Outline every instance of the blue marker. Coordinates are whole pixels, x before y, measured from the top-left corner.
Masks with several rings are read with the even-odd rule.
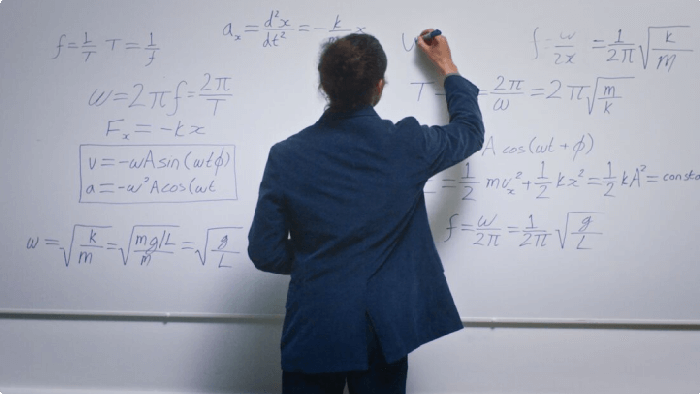
[[[442,32],[438,29],[436,29],[431,32],[424,35],[422,37],[424,41],[429,41],[433,39],[433,38],[442,34]]]

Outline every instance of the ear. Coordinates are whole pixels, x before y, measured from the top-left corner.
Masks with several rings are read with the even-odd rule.
[[[383,87],[385,86],[385,82],[382,78],[377,84],[375,88],[375,93],[372,99],[372,106],[376,106],[380,100],[382,96]]]
[[[385,83],[384,79],[381,79],[378,83],[376,87],[378,93],[381,94]]]

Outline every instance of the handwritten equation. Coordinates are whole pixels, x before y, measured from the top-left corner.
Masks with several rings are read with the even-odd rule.
[[[150,66],[155,59],[156,55],[161,49],[159,45],[154,42],[154,37],[152,31],[145,41],[131,41],[127,39],[117,38],[97,39],[85,32],[79,39],[74,40],[64,33],[58,38],[58,42],[55,48],[55,55],[52,59],[56,60],[67,56],[78,57],[86,62],[104,52],[113,54],[121,51],[145,54],[145,67]]]
[[[215,76],[205,72],[203,81],[196,85],[195,90],[191,90],[190,85],[187,80],[181,80],[170,89],[165,90],[161,89],[153,90],[147,89],[143,83],[136,83],[130,88],[121,90],[109,89],[94,89],[88,100],[88,105],[92,107],[100,107],[110,103],[122,103],[127,109],[140,108],[163,111],[168,116],[173,116],[178,113],[183,101],[192,100],[202,100],[211,104],[211,116],[216,116],[220,102],[225,102],[234,95],[231,89],[231,77],[225,76]]]
[[[558,100],[580,103],[590,116],[595,112],[610,114],[615,102],[623,98],[620,92],[626,80],[633,80],[634,76],[608,77],[596,77],[588,84],[565,83],[558,79],[553,79],[543,84],[531,83],[524,79],[512,79],[499,75],[491,90],[479,90],[479,96],[490,96],[494,98],[488,108],[498,112],[507,111],[518,101],[528,99],[535,99],[547,101]],[[426,86],[430,89],[429,94],[436,96],[445,96],[445,89],[438,88],[435,81],[410,82],[417,89],[416,101],[420,101]]]
[[[285,41],[292,37],[297,33],[302,35],[316,33],[332,34],[365,33],[366,27],[362,26],[347,27],[339,14],[336,14],[333,19],[329,19],[327,25],[297,24],[278,10],[271,10],[266,16],[257,21],[257,23],[236,27],[231,23],[226,24],[222,30],[223,35],[231,38],[235,41],[242,41],[249,36],[256,36],[258,41],[263,48],[276,48],[282,46]]]
[[[80,145],[80,203],[124,204],[170,203],[237,200],[235,164],[235,146],[231,145]]]
[[[540,161],[540,170],[536,173],[529,173],[525,171],[516,171],[500,176],[491,176],[479,177],[473,176],[470,162],[466,163],[466,174],[458,179],[452,178],[433,179],[429,180],[424,189],[424,194],[434,194],[450,192],[456,192],[462,201],[477,201],[474,193],[483,190],[501,193],[506,196],[529,196],[537,200],[547,200],[554,197],[553,192],[571,191],[576,193],[594,191],[598,190],[599,196],[614,198],[618,196],[618,191],[638,189],[658,184],[683,183],[691,183],[700,184],[700,173],[692,169],[675,172],[665,172],[655,173],[647,165],[643,164],[627,169],[618,170],[611,160],[606,163],[606,171],[598,172],[582,167],[572,172],[560,169],[550,170],[546,161]]]
[[[442,241],[446,243],[455,240],[460,237],[460,233],[467,234],[472,245],[484,247],[497,247],[505,245],[537,249],[550,248],[557,248],[563,250],[593,250],[600,237],[604,235],[602,231],[603,223],[603,214],[599,212],[584,212],[568,212],[560,228],[551,229],[540,227],[536,222],[534,214],[529,215],[526,220],[522,220],[511,223],[496,214],[486,216],[482,215],[476,220],[469,218],[463,220],[460,214],[454,214],[449,217],[447,228],[447,237]]]
[[[648,26],[645,37],[637,41],[628,41],[629,32],[619,29],[592,39],[584,37],[576,31],[562,31],[556,32],[535,28],[532,34],[532,42],[534,53],[534,60],[548,61],[553,64],[566,66],[578,64],[579,57],[584,56],[589,51],[597,56],[598,60],[609,64],[614,63],[625,65],[639,64],[644,69],[652,69],[670,72],[676,61],[681,59],[683,55],[693,51],[689,25],[676,25],[672,26]]]
[[[573,162],[593,152],[596,145],[594,136],[590,133],[586,133],[578,137],[570,139],[561,137],[551,136],[546,137],[536,136],[530,137],[526,143],[512,143],[502,146],[497,145],[495,136],[489,136],[480,152],[480,156],[497,156],[502,155],[515,156],[524,155],[539,157],[546,156],[559,155],[557,157],[564,160],[569,159]]]
[[[122,118],[120,119],[112,119],[105,122],[105,126],[103,130],[104,136],[122,141],[131,141],[131,136],[142,136],[151,135],[157,138],[169,138],[179,139],[185,137],[193,137],[207,135],[207,127],[198,122],[198,124],[185,123],[181,120],[173,121],[167,124],[163,123],[158,124],[153,122],[135,122]]]
[[[495,111],[505,111],[509,109],[512,101],[519,97],[540,98],[546,100],[561,100],[584,103],[588,114],[592,115],[597,106],[600,106],[600,113],[610,114],[611,108],[616,100],[623,98],[619,92],[621,81],[635,79],[631,76],[617,77],[596,77],[594,84],[563,84],[559,79],[553,79],[544,87],[528,88],[525,79],[507,79],[503,76],[497,76],[497,83],[493,89],[479,92],[479,96],[491,96],[496,97],[491,108]]]
[[[116,234],[112,226],[78,225],[74,226],[69,242],[65,244],[56,238],[30,237],[26,245],[26,250],[37,250],[43,248],[53,248],[62,252],[62,261],[65,267],[94,265],[119,264],[124,266],[137,264],[146,267],[152,265],[172,265],[185,261],[202,267],[213,265],[218,268],[230,268],[237,262],[246,263],[245,250],[241,254],[242,245],[247,245],[242,226],[207,228],[205,242],[198,247],[178,225],[133,225],[127,246],[114,241]]]
[[[621,101],[636,77],[632,74],[635,69],[627,65],[639,64],[643,70],[652,69],[671,72],[676,62],[686,60],[693,51],[690,25],[676,25],[672,26],[649,26],[641,43],[627,40],[628,33],[621,29],[593,39],[587,39],[575,31],[553,31],[536,27],[529,43],[535,52],[532,60],[564,66],[580,65],[590,68],[594,61],[580,59],[590,51],[599,58],[606,71],[584,78],[579,77],[568,79],[556,76],[544,80],[517,76],[497,75],[493,84],[482,88],[478,96],[492,98],[491,102],[484,107],[496,112],[506,112],[526,100],[537,100],[544,102],[565,101],[579,104],[589,114],[612,114],[617,102]],[[418,102],[425,93],[431,96],[444,96],[445,92],[438,85],[436,80],[408,82],[415,88],[415,97]],[[416,49],[412,39],[402,32],[403,49],[408,52]],[[621,67],[614,64],[627,66]]]

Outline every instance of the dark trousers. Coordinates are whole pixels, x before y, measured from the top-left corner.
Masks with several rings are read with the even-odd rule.
[[[384,359],[378,339],[368,318],[368,339],[369,369],[362,371],[352,371],[346,372],[309,374],[298,372],[291,372],[283,371],[283,394],[342,394],[346,383],[351,394],[405,394],[408,364],[407,356],[394,363],[388,364]]]

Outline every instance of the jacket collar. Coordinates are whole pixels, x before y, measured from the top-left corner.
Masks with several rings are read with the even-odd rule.
[[[322,123],[335,121],[343,119],[353,118],[358,117],[377,117],[379,116],[371,105],[368,105],[356,110],[344,112],[331,112],[327,110],[325,111],[317,123]]]

